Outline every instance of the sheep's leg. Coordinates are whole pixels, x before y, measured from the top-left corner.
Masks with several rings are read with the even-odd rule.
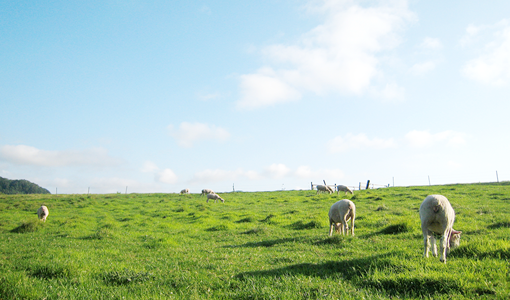
[[[430,241],[429,240],[429,232],[427,228],[426,229],[426,225],[422,224],[422,229],[424,240],[424,257],[427,258],[428,258],[429,254]]]
[[[432,255],[435,257],[437,257],[437,246],[436,239],[433,234],[432,236],[431,234],[430,239],[430,250],[432,251]]]
[[[333,229],[335,225],[333,221],[330,219],[330,225],[329,236],[332,236],[333,232]]]
[[[450,234],[450,230],[446,230],[441,238],[440,243],[440,251],[441,255],[440,257],[440,261],[446,263],[446,252],[448,248],[448,242]]]
[[[354,219],[355,219],[353,215],[351,215],[351,235],[354,236]]]

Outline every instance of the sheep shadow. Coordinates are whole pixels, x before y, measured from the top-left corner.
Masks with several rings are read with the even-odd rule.
[[[258,277],[269,277],[277,280],[283,276],[304,276],[317,277],[323,279],[327,279],[336,278],[349,281],[354,285],[364,288],[368,288],[382,292],[390,296],[406,297],[410,296],[419,297],[438,293],[442,294],[455,293],[463,293],[462,284],[456,281],[452,281],[446,282],[439,278],[435,278],[419,276],[413,277],[401,277],[384,279],[372,277],[373,270],[377,270],[389,273],[397,273],[409,271],[405,265],[401,264],[395,264],[391,258],[400,255],[405,254],[393,252],[369,257],[350,260],[338,261],[329,261],[317,264],[311,263],[299,263],[276,269],[245,272],[237,274],[236,278],[242,281],[249,281]]]
[[[298,238],[282,238],[280,239],[268,240],[257,242],[250,242],[240,245],[228,245],[223,247],[226,248],[247,248],[266,247],[271,247],[276,245],[281,244],[292,242],[301,242],[302,239]]]

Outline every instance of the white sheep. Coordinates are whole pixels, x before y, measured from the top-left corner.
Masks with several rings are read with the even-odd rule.
[[[348,193],[353,194],[353,191],[348,187],[343,185],[339,185],[335,188],[337,188],[337,194],[341,191],[345,192],[346,195]]]
[[[419,212],[421,221],[421,226],[424,239],[424,257],[428,257],[429,249],[431,250],[433,255],[437,257],[437,251],[436,240],[433,234],[436,233],[441,235],[440,244],[440,261],[446,263],[446,256],[449,252],[451,248],[459,247],[461,231],[457,231],[452,228],[455,220],[455,212],[447,198],[441,195],[429,195],[424,200],[420,206]]]
[[[215,203],[217,200],[221,200],[221,201],[223,204],[225,200],[223,199],[218,195],[214,193],[210,194],[207,194],[207,202],[206,200],[207,204],[210,199],[214,200]]]
[[[190,194],[189,189],[184,189],[180,191],[180,194],[189,194],[189,192]]]
[[[201,195],[214,194],[214,191],[210,189],[203,189]]]
[[[333,189],[330,187],[326,185],[318,185],[316,186],[317,190],[317,194],[319,194],[321,192],[329,192],[329,194],[333,193]]]
[[[335,227],[335,231],[340,231],[343,236],[348,233],[349,226],[348,226],[347,222],[350,218],[351,224],[350,232],[353,237],[354,235],[354,225],[356,210],[355,205],[352,201],[347,199],[343,199],[338,201],[332,205],[329,211],[329,219],[330,225],[329,236],[332,236],[333,232],[333,227]]]
[[[37,213],[38,217],[41,221],[45,222],[47,217],[48,217],[49,213],[49,211],[47,207],[43,205],[37,210]]]

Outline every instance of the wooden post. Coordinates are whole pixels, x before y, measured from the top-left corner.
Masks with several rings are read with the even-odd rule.
[[[430,180],[430,176],[428,176],[429,186],[431,185]]]
[[[87,195],[91,194],[90,193],[90,187],[88,187],[88,194]]]
[[[498,172],[496,171],[497,182],[499,183],[499,181]]]
[[[233,185],[233,192],[235,192],[234,182]]]
[[[361,182],[359,182],[359,190],[361,190]]]
[[[371,180],[367,180],[366,190],[367,189],[369,189],[370,181]]]
[[[311,182],[311,190],[313,190],[313,182]]]
[[[127,194],[128,185],[127,187],[126,185],[126,189],[125,194]]]

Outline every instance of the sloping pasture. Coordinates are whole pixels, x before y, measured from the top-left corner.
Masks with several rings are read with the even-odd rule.
[[[408,187],[357,191],[352,195],[316,195],[314,191],[295,191],[220,193],[226,203],[206,203],[205,196],[169,194],[49,195],[0,195],[0,299],[390,299],[394,298],[419,299],[510,299],[510,183],[505,183]],[[422,258],[423,244],[418,213],[420,202],[429,194],[443,194],[449,199],[457,214],[455,229],[463,231],[460,247],[450,253],[447,264],[440,263],[438,258]],[[333,203],[344,198],[352,199],[357,207],[355,237],[328,236],[328,210]],[[37,220],[36,210],[42,204],[48,206],[50,214],[45,224]]]

